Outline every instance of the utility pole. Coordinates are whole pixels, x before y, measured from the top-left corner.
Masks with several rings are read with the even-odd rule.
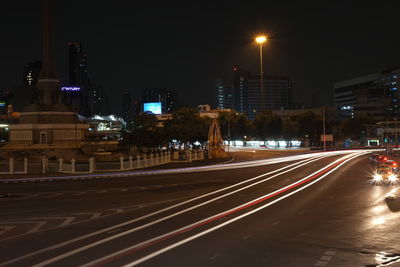
[[[325,123],[325,106],[326,108],[325,104],[322,108],[323,125],[323,149],[325,152],[326,148],[326,138]]]

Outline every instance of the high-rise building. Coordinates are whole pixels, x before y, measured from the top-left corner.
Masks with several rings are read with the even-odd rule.
[[[215,92],[216,90],[215,99],[215,105],[217,109],[232,109],[233,107],[232,91],[233,91],[232,85],[224,83],[222,79],[218,79],[217,78]]]
[[[158,88],[152,88],[150,89],[144,89],[143,92],[143,103],[145,103],[160,102],[161,104],[162,113],[165,114],[171,113],[176,110],[177,102],[176,104],[177,98],[176,93],[171,90]]]
[[[22,82],[23,86],[33,88],[33,89],[36,88],[36,83],[37,83],[40,72],[42,66],[42,62],[40,61],[35,61],[29,63],[24,66],[23,76],[23,80]]]
[[[86,116],[91,116],[92,112],[90,102],[90,82],[88,74],[87,59],[87,54],[83,50],[81,42],[68,42],[69,52],[69,81],[68,86],[76,87],[76,90],[69,90],[64,92],[65,97],[67,104],[72,105],[76,109],[79,114]]]
[[[291,93],[292,87],[289,77],[263,75],[263,86],[261,86],[261,76],[252,74],[250,72],[242,71],[238,68],[234,68],[234,93],[233,97],[234,101],[234,109],[247,115],[249,119],[254,119],[256,115],[267,109],[273,110],[282,109],[287,109],[291,107],[292,99]]]
[[[102,86],[98,85],[91,85],[89,93],[90,110],[91,110],[93,114],[100,115],[106,115],[109,113],[108,106],[107,96]]]
[[[133,110],[133,106],[132,104],[130,92],[125,92],[123,95],[121,106],[122,110],[121,117],[128,123],[132,120]]]
[[[400,116],[400,98],[398,93],[400,84],[400,67],[388,69],[378,72],[335,83],[334,86],[334,104],[338,109],[341,118],[347,118],[366,117],[377,120],[396,119]]]

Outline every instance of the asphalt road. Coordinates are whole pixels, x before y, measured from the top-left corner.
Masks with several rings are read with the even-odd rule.
[[[152,175],[140,175],[110,178],[27,183],[0,183],[0,266],[169,266],[389,266],[400,266],[400,208],[387,206],[383,198],[397,185],[371,185],[370,177],[373,169],[366,154],[349,152],[345,154],[326,153],[309,155],[303,158],[293,156],[291,161],[280,160],[267,162],[258,161],[248,166],[221,167],[199,172],[195,171]]]

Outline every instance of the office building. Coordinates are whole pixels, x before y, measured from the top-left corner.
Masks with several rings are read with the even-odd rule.
[[[339,116],[342,118],[355,118],[364,117],[376,120],[397,119],[399,115],[399,97],[398,88],[400,80],[400,68],[397,67],[388,69],[378,72],[335,83],[334,86],[334,103],[339,111]]]
[[[261,75],[255,75],[249,72],[243,71],[238,68],[234,68],[234,84],[233,89],[234,93],[233,97],[234,105],[234,109],[237,111],[247,115],[249,119],[253,119],[264,110],[271,109],[269,110],[288,109],[291,107],[292,99],[291,93],[292,87],[290,80],[286,77],[265,75],[263,77],[263,82],[261,86]]]
[[[216,83],[215,92],[216,90],[215,99],[215,105],[217,109],[229,109],[233,108],[233,86],[229,84],[223,82],[222,79],[217,79]]]
[[[74,90],[66,90],[63,92],[65,101],[69,105],[73,106],[77,111],[80,114],[87,117],[93,114],[92,113],[90,102],[90,82],[88,74],[87,59],[87,55],[83,50],[81,42],[68,42],[69,52],[69,78],[68,87],[77,88]]]
[[[144,89],[143,92],[143,103],[151,103],[160,102],[161,104],[161,108],[162,114],[167,114],[171,113],[176,110],[177,104],[177,97],[176,93],[171,90],[158,88],[152,88],[150,89]]]
[[[109,114],[108,105],[108,99],[105,91],[104,90],[102,86],[98,85],[91,85],[89,92],[89,97],[90,109],[92,112],[92,114],[99,115],[105,115]]]
[[[122,109],[121,116],[128,124],[132,121],[133,109],[133,104],[131,98],[130,92],[126,92],[123,94],[121,106]]]

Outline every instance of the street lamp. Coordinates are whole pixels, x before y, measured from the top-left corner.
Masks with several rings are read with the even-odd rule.
[[[260,79],[261,97],[261,112],[264,108],[264,100],[263,83],[263,64],[262,55],[263,57],[262,50],[263,44],[267,41],[267,37],[263,35],[260,35],[255,38],[256,43],[260,44],[259,45],[260,57]]]

